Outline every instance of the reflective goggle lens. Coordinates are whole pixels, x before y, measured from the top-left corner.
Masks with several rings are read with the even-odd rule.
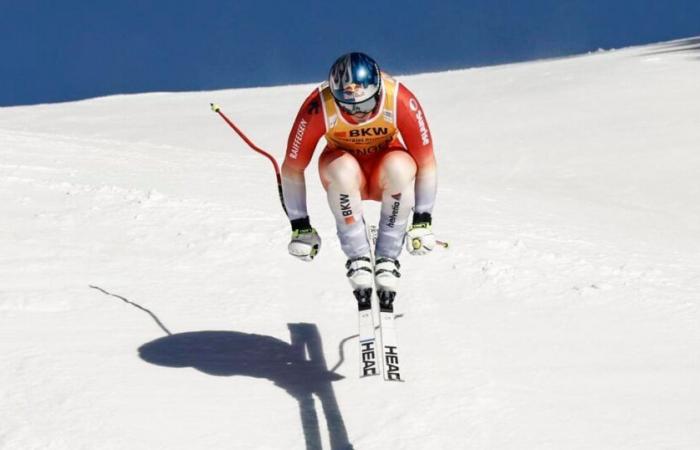
[[[338,102],[339,106],[346,112],[349,114],[365,113],[369,113],[373,111],[376,107],[378,102],[378,96],[376,95],[371,97],[363,102],[353,104]]]

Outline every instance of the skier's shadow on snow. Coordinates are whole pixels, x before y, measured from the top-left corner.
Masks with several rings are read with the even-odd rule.
[[[273,337],[232,331],[203,331],[172,334],[145,344],[139,348],[140,357],[150,363],[167,367],[191,367],[212,376],[244,376],[269,379],[287,392],[298,401],[307,450],[322,448],[318,418],[313,395],[320,400],[327,425],[332,449],[352,449],[331,382],[344,378],[328,370],[323,353],[321,338],[316,325],[303,323],[288,324],[291,337],[291,344]]]

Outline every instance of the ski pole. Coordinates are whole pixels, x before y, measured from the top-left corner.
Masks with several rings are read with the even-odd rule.
[[[445,241],[437,240],[436,239],[436,244],[441,246],[446,249],[449,248],[449,243]]]
[[[412,238],[414,239],[410,242],[415,250],[419,249],[422,245],[422,244],[419,238]],[[434,242],[439,246],[445,249],[449,249],[449,243],[445,241],[437,240]]]
[[[255,145],[221,110],[219,106],[213,103],[210,103],[212,111],[218,114],[250,147],[253,150],[269,159],[273,165],[276,175],[279,196],[282,207],[286,215],[288,215],[284,201],[280,170],[277,162],[274,157],[267,152]]]

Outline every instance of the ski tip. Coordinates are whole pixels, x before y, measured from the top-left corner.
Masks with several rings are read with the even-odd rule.
[[[214,103],[210,103],[211,110],[216,113],[218,113],[220,111],[220,107],[216,104]]]

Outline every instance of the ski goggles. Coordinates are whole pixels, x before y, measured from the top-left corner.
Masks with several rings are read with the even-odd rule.
[[[338,106],[344,110],[347,113],[351,115],[360,113],[365,114],[373,112],[377,106],[380,92],[376,92],[378,93],[363,102],[355,103],[346,103],[337,101]]]

